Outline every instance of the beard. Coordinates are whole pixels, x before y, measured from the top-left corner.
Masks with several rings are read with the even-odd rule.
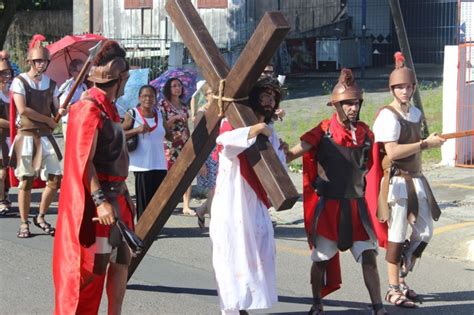
[[[277,109],[270,109],[267,107],[259,106],[256,108],[256,112],[262,116],[264,117],[264,122],[267,124],[271,122],[276,110]]]

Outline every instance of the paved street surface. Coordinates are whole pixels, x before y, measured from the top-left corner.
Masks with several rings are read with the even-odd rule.
[[[426,172],[444,212],[442,218],[436,225],[435,236],[419,264],[415,267],[416,275],[407,280],[423,297],[424,303],[416,310],[406,310],[387,306],[388,310],[393,314],[474,314],[474,259],[469,260],[469,241],[474,241],[474,170],[455,168],[434,168]],[[219,314],[219,307],[211,263],[211,247],[207,229],[201,231],[197,226],[196,218],[181,215],[178,209],[171,217],[162,233],[152,247],[129,283],[124,305],[124,314]],[[17,211],[5,218],[0,218],[0,297],[0,314],[51,314],[54,302],[51,269],[52,238],[43,234],[32,224],[31,230],[35,237],[25,240],[15,238],[19,223]],[[277,248],[277,271],[279,302],[272,310],[251,313],[288,314],[306,314],[311,303],[309,276],[310,260],[302,223],[302,203],[298,202],[293,209],[271,214],[278,223],[275,229]],[[362,281],[361,268],[355,263],[349,253],[343,253],[342,257],[343,279],[342,289],[330,295],[325,301],[327,314],[370,314],[368,308],[369,298]],[[384,292],[386,288],[386,271],[382,249],[378,261]],[[301,192],[301,175],[292,173],[292,179]],[[48,220],[55,223],[57,210],[55,203]],[[202,201],[194,199],[192,205],[197,206]],[[101,313],[106,313],[105,301],[101,308]],[[35,200],[39,201],[39,193],[34,193]],[[33,206],[34,212],[38,205],[37,201]],[[12,193],[12,199],[16,199],[16,193]]]
[[[474,315],[474,169],[450,168],[433,166],[425,172],[443,212],[441,219],[435,225],[435,234],[422,259],[415,267],[415,273],[406,281],[423,297],[423,303],[418,309],[409,310],[386,306],[390,314],[459,314]],[[219,314],[219,307],[211,259],[211,245],[208,235],[208,229],[200,230],[197,226],[197,218],[180,215],[179,207],[170,218],[161,234],[150,249],[129,283],[124,305],[124,314]],[[16,238],[19,221],[16,202],[13,213],[6,217],[0,217],[0,314],[51,314],[54,306],[54,295],[51,272],[52,238],[41,233],[39,229],[31,225],[32,238],[24,240]],[[309,281],[310,257],[303,226],[302,202],[300,200],[293,209],[271,214],[276,223],[275,236],[277,247],[277,274],[279,301],[272,309],[251,314],[306,314],[311,304],[311,293]],[[343,273],[343,287],[323,301],[328,314],[371,314],[368,308],[369,298],[362,280],[361,267],[354,262],[350,253],[343,253],[341,257]],[[300,92],[291,91],[290,97],[295,99],[294,108],[299,108],[300,103],[323,104],[323,97],[307,98],[320,93],[312,90],[322,84],[311,81],[312,89],[307,89],[308,82],[302,82]],[[384,258],[385,251],[381,249],[378,260],[383,292],[385,294],[387,279]],[[386,86],[386,77],[383,83],[370,79],[363,86],[375,90]],[[46,219],[55,224],[58,204],[54,203]],[[297,188],[301,193],[301,174],[290,173]],[[34,192],[33,213],[37,211],[40,192]],[[128,185],[133,195],[133,176],[129,176]],[[193,198],[192,207],[198,206],[202,201]],[[16,190],[11,190],[11,200],[16,201]],[[436,74],[426,73],[425,78],[438,78]],[[106,314],[106,298],[100,312]],[[312,95],[303,95],[306,90]]]

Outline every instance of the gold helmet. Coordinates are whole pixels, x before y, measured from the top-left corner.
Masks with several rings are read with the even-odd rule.
[[[405,59],[404,55],[400,52],[396,52],[394,55],[395,63],[395,69],[391,73],[389,79],[389,83],[390,89],[397,85],[404,84],[409,84],[416,85],[416,79],[415,74],[413,70],[405,66]]]
[[[107,64],[99,66],[94,66],[90,69],[88,80],[92,82],[101,84],[102,83],[106,83],[115,80],[128,78],[128,73],[129,67],[127,62],[124,58],[120,57],[116,57],[107,63]]]
[[[363,98],[363,92],[358,86],[351,70],[344,67],[341,71],[340,76],[338,82],[333,89],[330,102],[327,104],[328,106],[335,105],[344,101],[353,100],[358,99],[362,104]]]
[[[50,61],[50,54],[49,50],[45,47],[42,46],[42,42],[46,39],[43,35],[39,34],[35,34],[30,42],[27,56],[27,60],[29,61],[38,60],[38,59],[42,60],[46,60]]]

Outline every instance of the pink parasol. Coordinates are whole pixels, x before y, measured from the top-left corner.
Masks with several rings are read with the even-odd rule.
[[[56,81],[59,86],[70,77],[68,70],[69,63],[74,59],[78,59],[85,61],[89,55],[89,49],[95,45],[100,41],[106,39],[105,37],[95,34],[85,34],[81,35],[68,35],[57,41],[47,46],[48,49],[51,55],[51,62],[46,72],[49,77]]]

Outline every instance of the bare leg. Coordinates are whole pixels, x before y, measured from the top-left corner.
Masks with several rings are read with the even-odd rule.
[[[207,213],[210,215],[211,215],[211,211],[212,201],[214,196],[215,190],[215,188],[211,188],[213,189],[209,190],[208,195],[206,202]]]
[[[211,214],[210,213],[212,202],[215,190],[214,188],[210,190],[209,189],[206,201],[195,211],[198,212],[200,216],[204,216],[207,213]]]
[[[183,196],[183,214],[190,215],[196,215],[195,211],[194,210],[190,208],[191,192],[191,185],[186,191],[184,195]]]
[[[31,198],[31,190],[27,191],[20,189],[19,188],[18,193],[18,203],[20,215],[20,218],[21,222],[25,222],[29,219],[28,218],[30,212]]]
[[[380,280],[377,267],[375,251],[373,250],[365,250],[362,255],[362,266],[364,281],[369,293],[371,301],[373,306],[377,306],[376,314],[384,314],[385,311],[382,304],[382,301],[380,285]]]
[[[58,189],[53,189],[47,186],[46,186],[42,194],[42,196],[39,209],[39,213],[42,214],[46,214],[56,194],[57,190]],[[44,218],[39,217],[38,220],[39,222],[43,222]]]
[[[317,310],[318,309],[322,309],[321,295],[321,291],[323,286],[323,278],[329,261],[323,261],[319,262],[313,262],[311,269],[311,283],[313,298],[313,309]]]
[[[108,270],[107,281],[106,287],[108,299],[108,315],[117,315],[121,314],[122,306],[126,290],[127,283],[128,269],[128,265],[123,265],[111,263]]]
[[[3,201],[5,198],[6,200],[5,184],[5,180],[7,175],[7,171],[5,168],[1,168],[3,169],[0,169],[0,201]]]
[[[399,264],[395,264],[388,262],[387,263],[388,276],[389,284],[392,285],[399,285],[399,271],[400,269]]]

